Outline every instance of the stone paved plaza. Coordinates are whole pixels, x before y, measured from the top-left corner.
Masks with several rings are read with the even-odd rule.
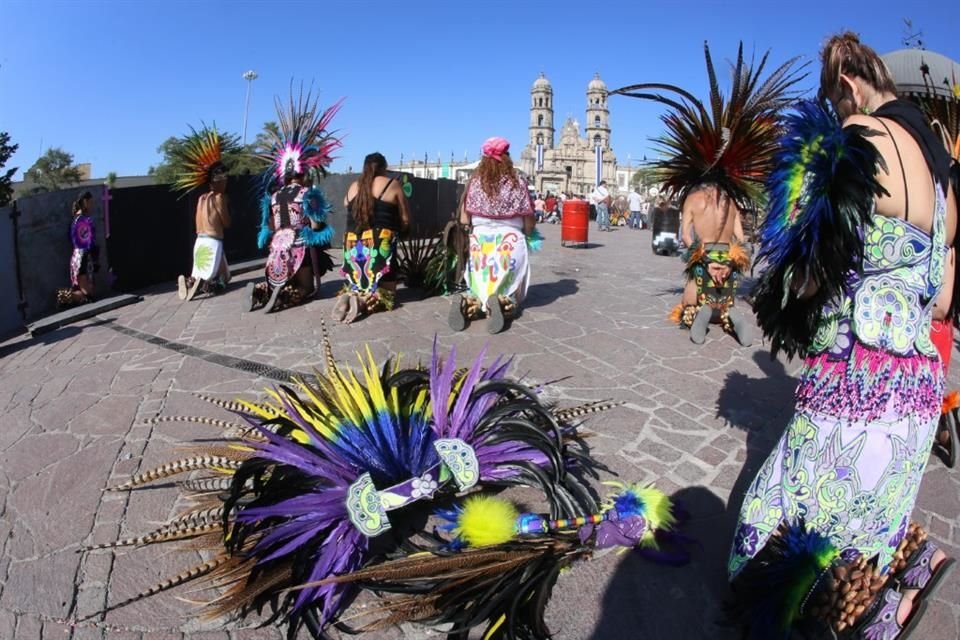
[[[626,481],[652,481],[684,501],[693,518],[687,531],[699,541],[692,564],[681,569],[653,565],[630,554],[607,553],[560,576],[547,619],[558,640],[589,640],[734,638],[737,634],[716,625],[725,591],[725,562],[742,493],[789,419],[797,364],[771,360],[763,344],[745,350],[714,328],[701,348],[665,319],[681,290],[680,261],[651,255],[649,231],[591,232],[592,245],[585,250],[559,247],[560,227],[545,225],[545,250],[533,258],[534,279],[525,313],[506,333],[488,337],[481,322],[456,335],[445,326],[449,301],[439,297],[422,300],[402,291],[398,310],[330,329],[337,354],[349,363],[366,343],[378,359],[400,351],[410,360],[429,357],[434,337],[444,350],[455,347],[462,361],[483,349],[515,355],[514,372],[548,385],[546,394],[562,406],[608,397],[626,404],[586,422],[596,456]],[[226,296],[179,303],[172,285],[145,291],[144,301],[34,339],[20,338],[0,345],[0,639],[33,640],[51,638],[139,640],[283,638],[276,628],[254,629],[247,623],[198,621],[189,617],[195,596],[188,586],[108,614],[104,626],[81,625],[72,630],[57,619],[82,617],[191,565],[197,554],[161,546],[80,554],[78,548],[145,532],[177,508],[175,487],[161,487],[129,493],[104,493],[105,488],[174,457],[185,440],[216,436],[209,427],[175,423],[143,424],[157,415],[219,413],[194,397],[195,391],[226,399],[241,395],[253,398],[274,381],[203,358],[209,352],[306,372],[321,364],[319,320],[328,316],[338,284],[331,274],[323,288],[323,297],[305,306],[271,315],[240,313],[241,288],[257,273],[239,277]],[[914,515],[955,556],[960,550],[960,476],[933,459]],[[960,616],[960,572],[944,585],[916,637],[946,640],[957,639]],[[122,326],[195,348],[175,351],[118,331]],[[380,637],[442,637],[416,628],[405,628]]]

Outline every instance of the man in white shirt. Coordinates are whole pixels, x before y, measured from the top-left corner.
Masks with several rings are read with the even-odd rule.
[[[610,225],[609,208],[611,198],[605,181],[601,181],[592,194],[591,198],[595,204],[597,215],[597,223],[599,231],[611,231]]]
[[[642,213],[643,203],[639,192],[641,186],[637,185],[634,190],[628,194],[628,205],[630,212],[630,217],[629,223],[632,229],[646,228],[646,221]]]

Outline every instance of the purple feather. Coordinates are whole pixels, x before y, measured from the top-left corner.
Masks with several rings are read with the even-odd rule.
[[[450,419],[450,437],[465,439],[469,435],[465,433],[473,424],[464,421],[471,393],[481,376],[483,362],[486,352],[485,346],[475,360],[461,386],[460,392]]]

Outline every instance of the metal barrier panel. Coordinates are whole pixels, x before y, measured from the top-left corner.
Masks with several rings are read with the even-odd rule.
[[[23,319],[18,308],[19,296],[16,278],[16,261],[14,245],[14,235],[13,206],[0,208],[0,293],[0,338],[6,337],[21,332],[24,327]]]

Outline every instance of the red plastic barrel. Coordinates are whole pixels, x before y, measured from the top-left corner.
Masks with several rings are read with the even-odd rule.
[[[566,200],[563,205],[562,212],[561,246],[586,246],[588,239],[589,207],[588,202],[581,200]]]

